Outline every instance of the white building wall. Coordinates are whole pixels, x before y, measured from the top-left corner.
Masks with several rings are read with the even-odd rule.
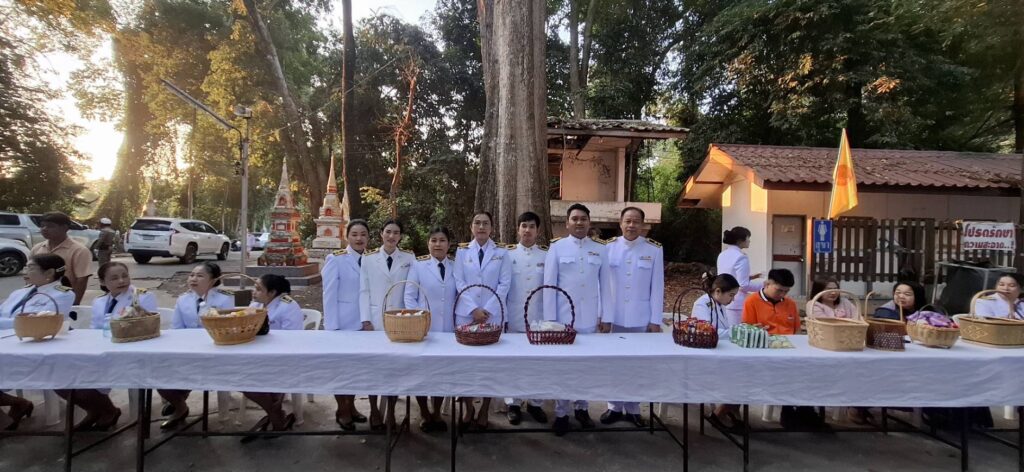
[[[572,153],[567,152],[562,164],[561,177],[561,186],[562,200],[569,201],[619,201],[617,192],[618,184],[618,165],[616,152],[612,151],[597,153],[584,151],[577,156]]]
[[[769,220],[766,205],[764,190],[743,178],[734,181],[727,187],[723,195],[722,230],[730,229],[737,226],[743,226],[751,231],[750,247],[746,251],[750,260],[752,273],[766,273],[770,267],[770,235]]]

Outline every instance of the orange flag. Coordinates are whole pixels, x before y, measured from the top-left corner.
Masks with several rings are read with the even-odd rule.
[[[857,187],[852,156],[847,137],[846,129],[843,128],[838,157],[833,173],[833,183],[829,211],[829,218],[833,219],[857,206],[858,202]]]

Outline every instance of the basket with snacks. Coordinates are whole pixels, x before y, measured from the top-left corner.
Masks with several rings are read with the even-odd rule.
[[[252,341],[261,330],[266,322],[268,314],[266,309],[250,307],[237,307],[232,309],[222,309],[210,308],[200,316],[201,323],[211,337],[217,345],[232,345],[246,343]]]
[[[159,313],[148,312],[139,305],[139,293],[137,289],[133,292],[131,304],[116,315],[111,317],[110,321],[111,341],[115,343],[123,343],[139,341],[150,339],[160,336],[160,323],[161,319]]]
[[[534,345],[557,344],[569,345],[574,343],[577,333],[574,328],[576,315],[575,306],[572,299],[566,291],[556,286],[550,285],[542,285],[530,292],[526,300],[524,308],[524,318],[526,322],[526,334],[529,342]],[[549,321],[540,321],[532,323],[529,320],[529,312],[530,302],[534,295],[544,289],[558,290],[565,297],[569,305],[571,317],[570,325]]]
[[[813,307],[823,295],[834,293],[840,296],[846,295],[859,306],[860,300],[851,293],[836,289],[828,289],[820,292],[807,303],[807,329],[809,345],[822,349],[836,351],[861,351],[865,348],[866,335],[869,325],[861,319],[851,319],[828,317],[815,317]],[[858,306],[854,316],[860,316],[861,311]]]
[[[907,335],[907,331],[905,319],[902,307],[896,306],[899,318],[898,320],[869,316],[868,311],[869,301],[874,292],[869,292],[865,297],[865,301],[863,305],[864,320],[868,323],[868,328],[866,332],[866,342],[867,346],[878,349],[899,351],[903,351],[902,342],[903,337]],[[895,344],[892,340],[894,336],[898,336],[900,340],[900,346],[898,350],[894,348]],[[892,333],[892,335],[885,336],[883,341],[876,341],[876,337],[884,333]]]
[[[38,296],[42,296],[50,300],[54,305],[55,311],[26,312],[19,313],[14,317],[13,324],[14,334],[21,340],[28,338],[39,341],[55,338],[62,328],[64,321],[64,317],[60,312],[59,306],[54,298],[42,292],[37,292],[28,299],[30,300]],[[27,303],[22,305],[23,308]]]
[[[418,284],[407,279],[393,284],[386,291],[382,305],[384,330],[389,340],[393,342],[420,342],[424,340],[431,326],[431,311],[427,300],[428,310],[404,309],[387,310],[386,305],[392,290],[407,283],[411,283],[419,288]]]
[[[465,287],[457,294],[453,303],[453,320],[456,319],[455,309],[461,296],[470,289],[477,288],[481,288],[491,292],[498,302],[501,315],[500,321],[497,325],[488,320],[482,323],[470,323],[459,326],[457,324],[454,328],[456,341],[463,345],[476,346],[489,345],[499,342],[505,323],[505,312],[504,305],[496,291],[489,286],[482,284],[474,284]]]
[[[712,349],[717,346],[719,339],[717,328],[713,323],[704,320],[700,320],[684,312],[687,295],[694,291],[705,292],[705,289],[693,287],[686,290],[679,294],[673,304],[672,315],[672,333],[673,341],[680,346],[704,349]]]
[[[959,324],[961,336],[965,341],[985,346],[1005,348],[1015,348],[1024,347],[1024,321],[1015,319],[987,317],[976,315],[976,305],[978,300],[985,296],[992,295],[999,296],[995,290],[986,290],[977,293],[972,299],[970,313],[956,315],[952,318]],[[1014,313],[1011,308],[1009,313]]]
[[[960,336],[960,330],[957,323],[943,314],[923,309],[907,318],[907,330],[911,340],[927,347],[950,348],[956,343]]]

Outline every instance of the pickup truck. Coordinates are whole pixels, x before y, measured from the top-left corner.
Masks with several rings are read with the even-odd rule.
[[[45,240],[42,236],[38,225],[42,215],[4,212],[0,212],[0,238],[7,238],[22,242],[29,248]],[[99,235],[99,230],[89,228],[84,225],[73,220],[68,234],[70,238],[84,245],[92,251],[95,259],[96,255],[95,243]]]

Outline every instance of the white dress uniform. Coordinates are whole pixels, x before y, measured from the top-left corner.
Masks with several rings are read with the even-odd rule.
[[[255,308],[266,308],[268,316],[269,324],[271,330],[300,330],[304,329],[304,316],[298,303],[286,294],[275,297],[270,303],[265,305],[258,302],[252,302],[249,306]]]
[[[190,329],[203,328],[199,316],[209,308],[226,309],[235,308],[235,296],[229,292],[214,288],[210,290],[205,298],[201,298],[194,291],[189,291],[178,297],[174,311],[171,325],[171,329]]]
[[[608,262],[611,274],[611,296],[614,306],[610,321],[607,316],[603,321],[612,323],[612,332],[622,332],[645,333],[649,324],[660,325],[662,321],[664,305],[664,272],[663,251],[660,244],[643,236],[639,236],[631,242],[624,237],[613,238],[608,244]],[[628,402],[610,401],[607,408],[612,411],[633,414],[640,414],[640,402]]]
[[[364,253],[361,269],[360,298],[360,321],[371,321],[375,330],[383,330],[383,309],[404,309],[404,292],[403,287],[397,287],[391,291],[388,300],[384,300],[386,292],[393,284],[406,280],[409,272],[415,261],[415,257],[411,251],[397,249],[390,255],[378,249]],[[390,270],[387,262],[388,257],[392,258]]]
[[[705,294],[696,300],[693,305],[691,312],[691,316],[699,320],[707,321],[717,328],[718,335],[720,340],[729,338],[729,335],[732,324],[730,322],[726,312],[726,307],[716,301],[709,295]]]
[[[1011,314],[1011,304],[999,294],[995,294],[984,297],[978,299],[975,306],[975,314],[982,316],[1007,318],[1024,319],[1024,300],[1018,299],[1012,305],[1015,313]]]
[[[477,308],[481,308],[491,314],[490,323],[497,324],[501,322],[502,306],[506,300],[511,280],[511,260],[508,256],[508,251],[489,239],[482,247],[475,240],[470,243],[461,243],[456,251],[454,269],[457,288],[460,292],[467,286],[477,284],[487,285],[497,293],[497,299],[492,292],[479,288],[473,288],[463,294],[458,301],[456,308],[457,319],[456,326],[472,323],[472,311]],[[504,316],[508,318],[509,314],[505,311]]]
[[[524,310],[527,298],[532,291],[543,284],[545,261],[549,247],[536,244],[528,248],[520,243],[507,246],[508,257],[511,259],[512,273],[509,291],[507,297],[506,310],[508,321],[508,332],[524,333],[526,323]],[[549,295],[543,290],[536,293],[530,301],[530,321],[540,321],[544,319],[543,312],[543,301],[546,296],[554,296],[554,294]],[[519,405],[522,400],[511,398],[505,398],[506,405]],[[543,405],[543,400],[530,399],[528,404],[539,407]]]
[[[719,254],[717,261],[717,274],[731,274],[740,284],[739,292],[733,302],[727,306],[727,314],[731,325],[739,324],[742,320],[743,304],[749,294],[756,293],[761,290],[763,283],[759,281],[754,281],[750,279],[751,272],[749,258],[737,245],[726,245],[725,249]]]
[[[30,285],[12,292],[0,306],[0,329],[13,329],[14,317],[20,313],[30,313],[48,311],[57,311],[66,318],[73,305],[75,295],[71,288],[62,286],[59,280],[40,286]],[[53,298],[52,300],[43,295],[47,295]]]
[[[544,284],[557,286],[567,292],[572,299],[575,309],[576,316],[574,328],[580,334],[588,334],[596,332],[598,324],[605,317],[611,320],[613,309],[610,286],[611,276],[607,259],[607,249],[604,242],[588,238],[578,239],[571,235],[553,241],[545,260]],[[544,298],[544,316],[546,320],[553,321],[568,325],[572,318],[569,303],[561,293],[553,291]],[[555,417],[569,416],[570,400],[555,400]],[[584,400],[576,400],[574,406],[575,410],[588,410],[589,404]]]
[[[352,331],[361,329],[360,307],[360,268],[363,255],[353,250],[343,249],[334,252],[327,256],[322,270],[323,288],[324,330],[348,330]]]
[[[457,292],[455,279],[453,271],[453,261],[448,258],[438,260],[430,255],[419,256],[410,270],[408,276],[408,280],[419,285],[422,290],[411,283],[404,285],[404,300],[405,308],[430,310],[431,314],[430,332],[454,332],[453,314],[455,297]]]
[[[91,329],[102,329],[111,316],[120,312],[131,305],[133,294],[137,289],[133,286],[129,286],[127,290],[115,298],[109,292],[97,298],[93,301],[92,308]],[[145,289],[138,289],[139,295],[139,304],[141,308],[151,313],[157,312],[157,301],[156,296]]]

